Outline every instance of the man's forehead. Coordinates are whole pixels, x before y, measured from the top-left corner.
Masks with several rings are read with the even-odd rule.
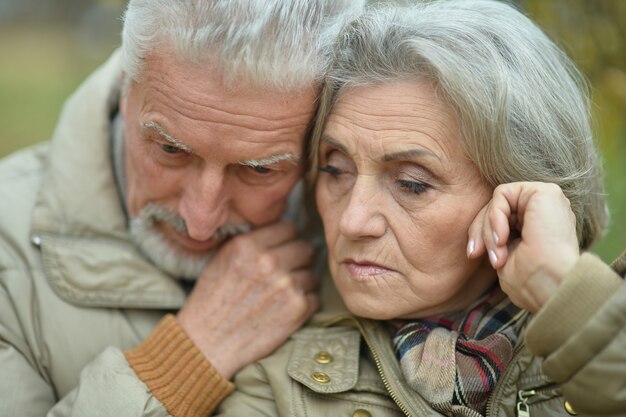
[[[131,91],[129,97],[136,96],[128,101],[131,114],[137,112],[137,120],[144,127],[150,127],[149,123],[156,122],[173,137],[192,148],[204,136],[216,135],[222,138],[247,140],[254,144],[254,142],[266,143],[291,142],[297,146],[302,146],[306,133],[314,114],[315,106],[311,97],[311,102],[296,102],[291,105],[274,101],[269,96],[267,100],[252,103],[242,98],[223,96],[218,92],[194,90],[187,94],[186,85],[179,88],[176,84],[170,84],[163,82],[163,84],[140,85],[137,91]],[[159,130],[160,135],[165,133],[154,124],[153,130]],[[284,149],[292,152],[298,149]]]
[[[223,76],[220,70],[209,63],[189,63],[178,59],[175,53],[167,54],[160,53],[151,55],[146,59],[141,83],[147,86],[147,94],[161,93],[179,100],[187,98],[192,101],[201,104],[205,101],[212,101],[214,109],[227,113],[235,114],[241,112],[272,120],[272,119],[306,117],[311,118],[320,89],[319,82],[287,90],[268,87],[237,76]]]

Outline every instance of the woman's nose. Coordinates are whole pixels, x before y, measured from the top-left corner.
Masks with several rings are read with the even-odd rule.
[[[362,176],[357,179],[350,193],[345,196],[348,200],[341,214],[339,226],[340,232],[349,239],[375,238],[380,237],[386,232],[386,220],[384,216],[384,207],[380,205],[380,200],[381,190],[377,183],[375,178]]]

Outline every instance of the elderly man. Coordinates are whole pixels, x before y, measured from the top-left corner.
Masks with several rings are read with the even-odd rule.
[[[237,370],[274,350],[318,308],[311,268],[312,247],[297,237],[294,223],[280,218],[288,211],[287,197],[303,172],[303,145],[333,41],[345,20],[361,9],[360,2],[349,0],[180,0],[130,0],[125,17],[122,49],[84,83],[67,103],[51,142],[6,158],[0,164],[0,416],[141,416],[206,416],[232,389],[230,379]]]

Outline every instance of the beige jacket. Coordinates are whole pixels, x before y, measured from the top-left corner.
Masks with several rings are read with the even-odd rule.
[[[109,145],[110,119],[118,101],[120,69],[116,54],[105,66],[92,75],[66,104],[52,142],[11,155],[0,162],[0,417],[85,416],[193,416],[205,414],[229,391],[231,384],[221,379],[204,359],[171,317],[155,328],[166,312],[174,312],[183,305],[186,295],[178,282],[162,273],[141,257],[127,235],[126,220],[114,181]],[[124,352],[131,348],[136,363],[131,367]],[[152,356],[145,353],[154,347]]]
[[[526,344],[520,346],[489,400],[487,416],[526,417],[568,416],[567,407],[580,415],[599,416],[626,416],[626,284],[620,277],[626,272],[623,264],[618,274],[592,255],[585,254],[561,286],[557,295],[530,323],[525,334]],[[355,318],[344,312],[331,288],[325,291],[323,300],[338,307],[326,307],[327,312],[316,317],[316,324],[300,330],[282,347],[271,356],[243,370],[236,378],[237,391],[223,402],[219,410],[220,416],[413,416],[417,417],[438,416],[421,397],[404,383],[402,372],[393,350],[390,334],[380,322]],[[548,357],[545,361],[530,352]]]

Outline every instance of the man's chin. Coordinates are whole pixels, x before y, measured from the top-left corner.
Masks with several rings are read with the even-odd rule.
[[[193,280],[197,279],[210,261],[214,255],[215,250],[202,253],[194,251],[188,251],[184,250],[179,247],[175,249],[163,240],[162,245],[158,248],[154,246],[146,245],[141,246],[142,251],[158,268],[172,276],[188,280]]]

